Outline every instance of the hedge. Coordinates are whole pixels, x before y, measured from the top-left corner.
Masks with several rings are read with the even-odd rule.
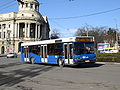
[[[97,53],[96,61],[97,60],[99,62],[119,62],[120,64],[120,53]]]

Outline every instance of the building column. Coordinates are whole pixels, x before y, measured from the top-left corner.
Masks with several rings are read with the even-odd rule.
[[[41,35],[42,35],[42,39],[45,39],[45,35],[46,37],[45,33],[46,31],[45,26],[41,27],[43,28],[43,31]]]
[[[38,24],[36,23],[35,35],[35,39],[37,39],[38,33]]]
[[[30,38],[30,23],[28,23],[28,27],[27,31],[28,29],[27,33],[27,37]]]
[[[40,39],[40,25],[39,23],[38,30],[38,37],[36,38]]]
[[[3,33],[4,35],[3,30],[3,25],[1,25],[2,32],[1,33],[1,37],[3,41]]]
[[[20,26],[18,22],[18,39],[20,37],[19,34],[20,30],[19,32],[20,28],[19,26]]]
[[[42,31],[42,24],[40,24],[40,41],[43,37],[42,34],[43,36]]]
[[[15,28],[14,28],[15,30],[14,35],[16,39],[17,36],[17,23],[15,23]]]
[[[26,39],[27,35],[27,23],[25,23],[25,32],[24,30],[25,36],[24,36]]]

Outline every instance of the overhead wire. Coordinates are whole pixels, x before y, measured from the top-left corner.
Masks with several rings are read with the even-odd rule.
[[[0,4],[0,7],[3,7],[13,2],[15,2],[15,0],[11,0],[13,1],[10,1],[6,3]]]
[[[57,22],[53,20],[49,20],[52,22],[56,25],[63,29],[67,29],[66,28]]]
[[[116,8],[114,9],[113,9],[105,11],[93,13],[84,15],[78,16],[65,17],[55,18],[47,18],[50,19],[54,19],[52,20],[60,19],[64,20],[65,19],[75,19],[79,18],[92,16],[97,15],[103,14],[115,11],[120,10],[120,8]]]
[[[0,5],[1,5],[7,2],[11,1],[11,0],[8,1],[8,0],[0,0]],[[13,0],[12,0],[13,1]]]
[[[48,19],[53,21],[53,20],[68,20],[68,19],[77,19],[77,18],[82,18],[82,17],[89,17],[89,16],[100,15],[101,14],[109,13],[109,12],[117,11],[117,10],[120,10],[120,8],[115,8],[115,9],[107,10],[108,11],[96,12],[96,13],[86,14],[86,15],[81,15],[81,16],[64,17],[63,18],[61,17],[61,18],[48,18]],[[55,23],[56,25],[61,26],[61,28],[63,28],[63,26],[57,23]],[[55,22],[55,21],[54,21]]]
[[[98,12],[84,15],[77,16],[65,17],[60,17],[56,18],[58,17],[54,18],[49,18],[47,19],[54,20],[58,20],[59,19],[63,20],[67,19],[65,20],[70,19],[75,19],[79,18],[92,16],[97,15],[103,14],[115,11],[120,10],[120,8],[117,8],[113,9],[105,11]],[[11,6],[15,4],[16,2],[17,1],[13,0],[9,2],[8,1],[5,5],[4,3],[3,6],[4,7],[0,6],[1,8],[2,7],[1,9],[0,7],[0,12],[1,11],[2,11],[9,6]],[[61,26],[61,25],[57,23],[54,21],[57,25]],[[62,28],[64,28],[63,25]]]
[[[120,10],[120,8],[117,8],[113,9],[105,11],[93,13],[79,16],[66,17],[60,18],[47,18],[50,20],[54,21],[54,22],[56,25],[64,29],[66,29],[65,27],[60,24],[56,22],[55,21],[56,20],[62,20],[75,19],[79,18],[92,16],[97,15],[103,14],[115,11]],[[67,29],[67,30],[68,30],[69,29]]]
[[[13,0],[5,4],[2,5],[4,6],[0,6],[1,7],[3,8],[0,8],[0,11],[2,11],[10,6],[14,5],[16,3],[15,0]]]
[[[61,20],[66,19],[75,19],[79,18],[92,16],[97,15],[103,14],[115,11],[120,10],[120,8],[117,8],[113,9],[105,11],[93,13],[79,16],[75,16],[67,17],[60,17],[56,18],[58,17],[54,18],[47,18],[50,19],[54,20],[59,19],[63,19]],[[1,11],[9,6],[11,6],[15,3],[17,2],[14,0],[11,1],[5,4],[2,5],[4,6],[0,6],[1,7],[3,8],[0,8],[0,12]]]

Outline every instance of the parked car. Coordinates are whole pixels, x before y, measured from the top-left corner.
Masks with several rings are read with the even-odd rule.
[[[106,48],[101,51],[99,52],[102,53],[118,53],[119,51],[119,50],[112,48]]]
[[[7,53],[7,58],[17,58],[17,54],[15,53],[9,53],[8,55]]]

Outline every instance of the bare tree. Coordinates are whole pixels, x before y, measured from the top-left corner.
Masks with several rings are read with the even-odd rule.
[[[59,33],[57,29],[54,29],[51,33],[50,37],[51,39],[55,39],[60,38],[60,31]]]
[[[111,42],[111,44],[113,47],[116,41],[116,36],[117,32],[116,29],[112,28],[108,28],[110,29],[107,31],[107,40],[110,44]]]
[[[75,36],[88,36],[92,28],[92,26],[87,24],[84,24],[86,25],[80,28],[78,28],[77,33],[76,31]]]
[[[104,41],[108,38],[106,38],[106,33],[108,29],[107,27],[94,27],[90,26],[87,26],[80,28],[76,31],[75,36],[94,36],[96,41],[99,42],[106,42]]]

